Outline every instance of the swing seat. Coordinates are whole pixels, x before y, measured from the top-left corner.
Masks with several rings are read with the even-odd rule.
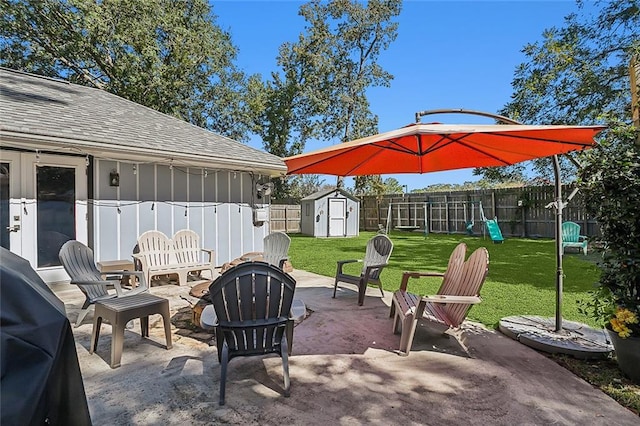
[[[407,225],[402,225],[400,226],[396,226],[395,229],[406,230],[413,230],[421,228],[419,226]]]
[[[466,223],[466,230],[469,235],[473,235],[473,229],[474,223],[470,221]]]

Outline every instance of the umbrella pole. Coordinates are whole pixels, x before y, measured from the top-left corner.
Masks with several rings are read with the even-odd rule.
[[[562,230],[562,213],[563,207],[561,182],[559,161],[557,155],[553,155],[553,165],[555,180],[555,203],[556,213],[555,217],[556,263],[556,303],[555,326],[555,331],[558,332],[562,330],[562,305],[563,283],[563,269]]]
[[[561,188],[560,168],[558,156],[554,154],[553,159],[553,164],[555,180],[555,202],[556,214],[555,218],[556,262],[556,303],[555,326],[555,331],[558,332],[562,330],[562,303],[563,281],[563,271],[562,228],[562,211],[564,207],[562,199]],[[508,117],[486,112],[472,110],[458,109],[438,109],[415,112],[416,123],[420,123],[422,116],[436,114],[447,114],[454,113],[476,115],[488,117],[510,124],[524,124]]]

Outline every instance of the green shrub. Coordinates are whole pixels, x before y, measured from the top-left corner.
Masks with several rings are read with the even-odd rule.
[[[587,213],[595,218],[600,226],[603,254],[600,266],[602,270],[597,289],[592,294],[591,300],[585,303],[584,309],[601,324],[618,332],[621,337],[636,336],[640,337],[640,325],[638,321],[640,317],[640,130],[624,125],[616,125],[607,131],[603,141],[596,147],[585,154],[586,160],[579,176],[579,185],[584,194]]]

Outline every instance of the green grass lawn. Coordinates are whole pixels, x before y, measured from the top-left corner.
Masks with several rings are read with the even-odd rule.
[[[456,235],[431,234],[425,237],[422,233],[402,232],[393,232],[389,235],[394,244],[389,266],[383,270],[381,278],[385,290],[393,291],[398,288],[403,271],[445,271],[450,253],[460,241],[468,245],[467,258],[475,248],[483,246],[488,249],[490,258],[489,273],[481,292],[483,302],[473,307],[467,318],[482,323],[489,327],[495,328],[501,318],[513,315],[538,315],[548,317],[555,317],[556,292],[555,287],[556,275],[555,242],[550,239],[507,239],[501,244],[495,244],[488,238]],[[373,236],[374,232],[361,232],[358,237],[325,239],[293,234],[289,254],[293,267],[326,276],[335,277],[337,260],[363,259],[366,241]],[[600,274],[595,263],[598,254],[586,256],[576,250],[575,254],[569,252],[563,257],[564,283],[562,315],[564,319],[581,322],[595,326],[592,320],[578,312],[578,301],[587,298]],[[410,292],[433,295],[439,288],[440,278],[410,280]],[[349,264],[344,267],[347,272],[358,274],[362,264]]]
[[[389,235],[394,244],[389,266],[383,270],[381,278],[385,290],[392,291],[398,289],[403,271],[445,271],[450,253],[460,241],[468,245],[467,258],[475,248],[483,246],[489,250],[489,273],[481,292],[483,302],[473,306],[467,318],[482,323],[491,328],[496,328],[500,318],[513,315],[537,315],[548,317],[555,317],[556,293],[555,287],[556,275],[555,241],[551,239],[527,239],[513,238],[507,239],[501,244],[495,244],[488,238],[453,235],[431,234],[426,237],[421,233],[394,232]],[[325,239],[293,234],[289,254],[293,267],[334,278],[336,270],[336,260],[362,259],[367,241],[375,234],[371,232],[361,232],[358,237]],[[552,359],[604,392],[635,413],[640,413],[640,386],[634,384],[623,376],[614,359],[587,361],[563,355],[547,355]],[[599,276],[597,264],[599,252],[591,252],[586,256],[577,250],[563,257],[564,284],[562,314],[564,319],[597,326],[594,321],[578,312],[578,301],[587,299]],[[409,280],[409,290],[416,293],[431,294],[436,293],[440,285],[440,279]],[[345,271],[358,275],[362,264],[347,264]],[[354,293],[354,307],[358,297]]]

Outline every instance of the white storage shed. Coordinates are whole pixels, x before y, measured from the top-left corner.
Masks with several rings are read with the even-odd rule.
[[[317,192],[306,197],[301,200],[301,233],[318,237],[350,237],[359,235],[359,199],[347,192],[341,189],[330,189]]]

